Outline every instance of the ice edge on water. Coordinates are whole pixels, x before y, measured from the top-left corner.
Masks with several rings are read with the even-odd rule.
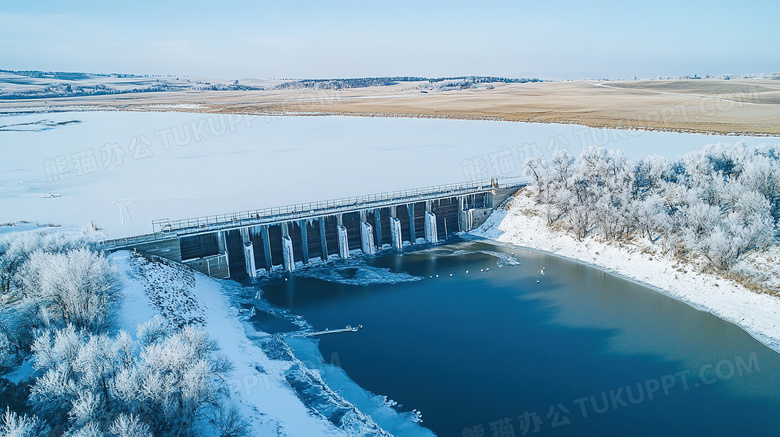
[[[516,257],[514,253],[508,254],[502,252],[483,249],[466,249],[474,244],[472,240],[468,240],[458,243],[449,244],[447,248],[435,247],[417,252],[419,254],[423,253],[436,255],[442,257],[456,257],[480,253],[486,255],[491,256],[497,259],[497,265],[502,268],[504,265],[513,266],[518,266],[522,264]]]
[[[514,254],[510,255],[505,254],[505,253],[487,250],[476,250],[475,253],[481,253],[487,255],[492,256],[498,259],[499,266],[506,265],[512,266],[516,266],[521,265],[521,262],[517,260]]]
[[[416,410],[409,412],[398,411],[401,405],[385,396],[375,394],[353,382],[342,368],[334,364],[328,364],[321,354],[318,347],[318,340],[310,338],[286,338],[286,342],[297,359],[327,387],[332,387],[338,390],[339,397],[369,418],[385,432],[401,436],[435,436],[433,432],[422,425],[423,413]]]
[[[415,436],[435,436],[433,432],[421,426],[422,413],[416,410],[409,412],[399,412],[400,405],[387,397],[374,394],[356,384],[340,367],[327,363],[319,351],[317,339],[296,336],[289,333],[268,334],[257,330],[250,324],[245,324],[245,329],[254,331],[250,337],[259,342],[262,348],[272,359],[290,362],[290,366],[286,373],[286,380],[304,404],[315,414],[323,417],[350,436],[390,436],[394,435]],[[291,322],[298,326],[301,333],[312,332],[313,328],[305,318],[289,310],[275,306],[263,298],[261,289],[255,288],[256,292],[251,296],[244,295],[241,300],[254,305],[258,310]],[[366,266],[361,260],[351,260],[349,265],[360,265],[368,270],[386,271],[391,276],[396,274],[384,269]],[[417,280],[422,278],[401,274]],[[324,266],[320,269],[332,268],[335,266]],[[245,321],[248,316],[248,312],[244,314]]]
[[[373,267],[366,264],[363,260],[359,259],[345,260],[338,263],[319,266],[315,266],[293,273],[297,276],[309,278],[348,285],[364,286],[380,284],[393,284],[417,281],[423,278],[414,276],[407,273],[399,273],[393,272],[388,268]]]

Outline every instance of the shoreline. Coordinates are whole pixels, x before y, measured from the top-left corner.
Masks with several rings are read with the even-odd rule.
[[[508,242],[497,240],[475,235],[465,234],[464,239],[468,239],[474,241],[487,241],[494,244],[527,250],[545,254],[550,256],[579,264],[595,269],[640,286],[644,287],[689,306],[698,311],[705,312],[713,315],[728,323],[732,324],[740,328],[757,341],[780,354],[780,338],[773,338],[765,336],[755,330],[723,317],[713,312],[705,306],[685,299],[655,285],[632,277],[613,269],[591,262],[580,259],[567,256],[547,250],[515,244]]]
[[[135,108],[124,105],[116,106],[107,105],[103,106],[87,105],[83,107],[66,105],[56,106],[21,108],[17,111],[0,111],[0,117],[26,116],[52,113],[107,112],[177,113],[213,115],[222,115],[231,114],[243,116],[272,117],[304,116],[319,117],[350,117],[428,119],[502,122],[569,125],[579,126],[595,129],[607,129],[633,131],[658,132],[720,136],[747,136],[767,138],[780,138],[780,132],[755,131],[730,129],[726,126],[719,130],[690,128],[681,128],[645,125],[632,125],[620,123],[595,123],[584,120],[569,119],[559,120],[536,119],[532,117],[510,117],[503,115],[487,116],[460,114],[393,112],[395,111],[381,112],[319,111],[285,111],[227,110],[217,107],[210,107],[205,103],[202,108],[192,108],[160,107],[153,104],[142,104]]]
[[[686,304],[697,310],[709,313],[740,328],[768,348],[780,354],[780,299],[769,294],[754,292],[731,280],[718,275],[687,270],[683,273],[674,268],[693,268],[690,264],[680,266],[681,261],[653,253],[641,253],[641,247],[629,248],[624,245],[609,244],[589,238],[579,241],[567,234],[548,228],[542,216],[526,214],[529,210],[536,211],[532,202],[521,193],[492,214],[482,226],[466,234],[466,238],[485,239],[500,244],[506,244],[543,253],[583,264],[642,286]],[[522,226],[518,226],[518,219],[522,219]]]

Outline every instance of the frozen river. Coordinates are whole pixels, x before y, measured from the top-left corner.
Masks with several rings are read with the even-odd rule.
[[[176,113],[93,112],[0,116],[0,223],[26,221],[83,227],[93,222],[112,238],[151,232],[152,219],[192,217],[395,190],[459,182],[480,178],[521,176],[522,162],[528,157],[547,154],[562,147],[577,155],[586,145],[620,149],[632,159],[654,153],[673,157],[714,142],[778,142],[775,138],[730,137],[658,132],[606,130],[570,125],[455,120],[321,116],[270,117]]]

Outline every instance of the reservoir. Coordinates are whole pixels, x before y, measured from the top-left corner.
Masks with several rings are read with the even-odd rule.
[[[746,141],[751,144],[776,143],[776,138],[711,135],[592,128],[575,125],[466,120],[331,116],[251,116],[219,114],[93,111],[16,115],[0,115],[0,144],[6,145],[0,165],[0,190],[4,203],[0,211],[0,223],[24,220],[79,226],[92,221],[114,239],[153,232],[150,223],[160,218],[181,219],[418,188],[497,177],[503,181],[522,175],[524,160],[534,156],[549,157],[554,150],[565,149],[577,157],[585,147],[596,146],[620,150],[633,161],[654,153],[671,159],[683,153],[701,149],[708,143]],[[72,164],[73,156],[87,156],[86,170]],[[24,130],[41,122],[56,126],[40,130]],[[54,161],[70,163],[60,170],[51,165]]]
[[[322,369],[322,377],[333,389],[365,411],[363,396],[346,386],[356,384],[371,393],[391,398],[400,412],[421,411],[422,426],[441,436],[605,435],[774,435],[780,424],[780,356],[736,326],[652,290],[588,266],[538,252],[479,241],[459,241],[451,244],[332,263],[259,283],[264,300],[306,320],[313,331],[363,325],[363,330],[317,336],[303,341],[319,345],[319,353],[308,353],[301,339],[282,333],[308,367]],[[253,320],[258,328],[278,333],[298,327],[260,312]],[[380,426],[399,435],[414,434],[389,428],[375,417]]]

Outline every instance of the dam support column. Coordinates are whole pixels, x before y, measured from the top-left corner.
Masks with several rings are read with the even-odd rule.
[[[459,196],[458,221],[458,228],[459,232],[466,232],[471,231],[473,220],[471,209],[467,209],[468,201],[467,196]]]
[[[224,233],[224,231],[220,232],[216,232],[216,236],[219,254],[226,254],[227,252],[227,248],[226,241]]]
[[[415,232],[414,213],[414,204],[410,204],[406,205],[409,213],[410,235],[410,243],[414,245],[416,238]]]
[[[261,226],[261,235],[263,243],[264,256],[265,266],[267,273],[271,273],[272,263],[271,252],[270,239],[269,235],[268,226]]]
[[[436,219],[436,215],[426,210],[425,215],[425,236],[426,242],[434,244],[438,242],[438,236]]]
[[[301,230],[302,250],[302,254],[303,256],[302,261],[304,265],[309,264],[309,258],[308,235],[308,231],[307,227],[308,223],[307,220],[299,220],[298,224]]]
[[[295,271],[295,264],[292,239],[288,236],[282,236],[283,262],[283,266],[286,271],[291,272]]]
[[[326,235],[325,217],[319,217],[318,222],[320,237],[321,261],[328,261],[328,251]]]
[[[220,246],[220,253],[222,253],[226,256],[224,258],[225,260],[227,271],[230,272],[229,261],[229,256],[227,246],[227,242],[226,238],[225,231],[217,233],[219,248]]]
[[[361,248],[364,254],[369,255],[373,255],[376,251],[374,242],[373,227],[368,223],[362,220],[360,224],[361,232]]]
[[[240,234],[242,238],[243,248],[245,263],[245,270],[249,277],[253,278],[257,277],[253,246],[251,242],[249,228],[245,227],[239,229]]]
[[[402,238],[401,225],[400,220],[395,217],[390,217],[391,244],[393,248],[397,250],[401,250],[403,246]]]
[[[338,225],[337,230],[338,235],[339,251],[339,256],[343,259],[347,259],[349,256],[349,248],[347,230],[343,225]]]
[[[383,245],[382,236],[381,217],[380,215],[381,213],[381,209],[374,210],[375,218],[375,223],[374,228],[376,231],[376,239],[375,244],[380,251]]]
[[[250,278],[255,278],[257,277],[253,246],[251,242],[244,242],[244,249],[245,265],[246,271]]]

